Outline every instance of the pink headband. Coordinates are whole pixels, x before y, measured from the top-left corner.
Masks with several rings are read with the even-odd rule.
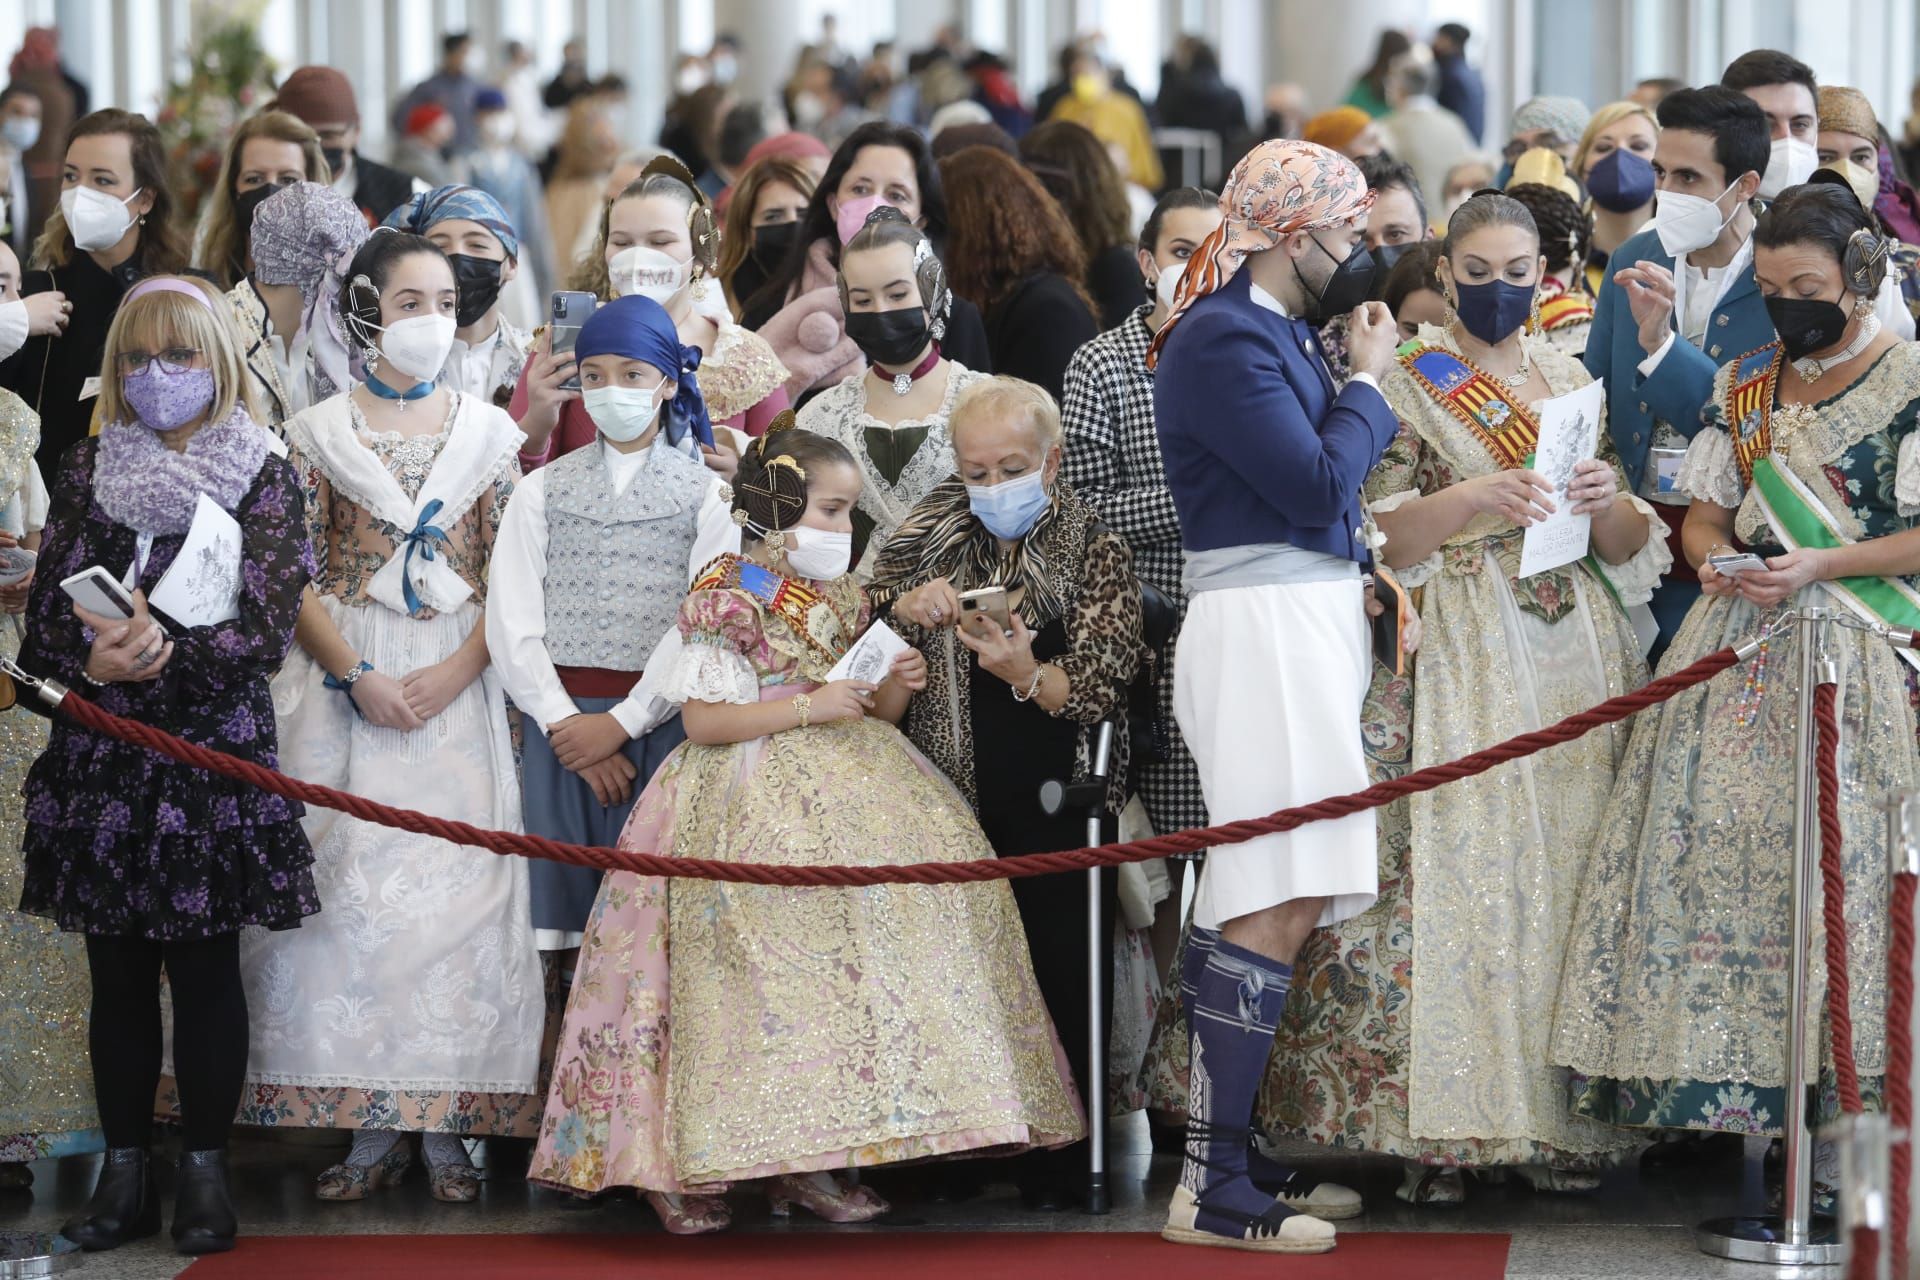
[[[171,277],[157,277],[144,280],[135,285],[125,296],[123,302],[129,302],[142,296],[159,292],[173,292],[192,297],[211,312],[213,308],[204,291],[182,279]]]

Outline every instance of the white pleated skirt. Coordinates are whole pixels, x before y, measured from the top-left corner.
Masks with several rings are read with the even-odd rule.
[[[1198,769],[1211,825],[1264,816],[1279,810],[1363,789],[1369,784],[1359,729],[1371,662],[1362,581],[1354,579],[1203,591],[1193,597],[1176,646],[1174,712]],[[1209,850],[1194,904],[1194,926],[1214,930],[1235,918],[1301,898],[1329,898],[1318,922],[1323,927],[1362,913],[1375,901],[1378,887],[1376,832],[1372,811]]]

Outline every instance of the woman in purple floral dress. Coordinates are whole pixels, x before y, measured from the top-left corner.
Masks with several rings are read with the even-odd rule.
[[[223,300],[199,281],[155,276],[130,290],[108,335],[101,398],[102,433],[71,448],[54,484],[20,664],[79,690],[105,709],[270,767],[278,760],[269,680],[287,653],[312,561],[296,478],[253,418],[246,375]],[[182,1253],[231,1249],[237,1226],[225,1183],[225,1147],[240,1095],[249,1039],[238,944],[243,927],[290,928],[318,909],[300,806],[60,721],[28,778],[22,909],[85,935],[93,995],[89,1038],[96,1099],[108,1150],[93,1200],[63,1232],[89,1250],[108,1249],[159,1231],[157,1191],[146,1148],[163,1053],[158,980],[164,969],[171,989],[184,1134],[172,1235]],[[169,576],[195,523],[222,523],[200,509],[210,500],[239,524],[239,554],[182,561],[196,608],[227,619],[200,626],[149,613],[147,599]],[[132,619],[95,615],[72,604],[60,582],[98,565],[135,593]]]

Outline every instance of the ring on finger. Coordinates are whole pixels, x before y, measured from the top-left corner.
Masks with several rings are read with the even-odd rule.
[[[134,659],[134,666],[138,669],[143,669],[151,665],[157,658],[159,653],[158,648],[142,650]]]

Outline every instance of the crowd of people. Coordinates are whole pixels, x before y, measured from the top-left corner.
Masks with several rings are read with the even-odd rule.
[[[1094,1083],[1117,1114],[1145,1108],[1183,1164],[1166,1238],[1261,1251],[1323,1253],[1363,1198],[1275,1160],[1270,1142],[1294,1138],[1397,1156],[1410,1205],[1459,1204],[1474,1177],[1578,1196],[1621,1162],[1686,1167],[1783,1124],[1798,637],[1783,612],[1818,603],[1904,628],[1920,627],[1920,199],[1868,98],[1776,50],[1743,53],[1708,87],[1650,80],[1616,103],[1527,100],[1494,150],[1467,29],[1451,23],[1422,43],[1392,31],[1346,101],[1319,112],[1281,85],[1254,126],[1203,40],[1181,38],[1148,105],[1094,35],[1062,50],[1058,81],[1028,103],[1002,60],[947,31],[927,50],[852,58],[827,25],[773,102],[736,94],[737,37],[680,61],[659,145],[630,148],[615,126],[621,80],[588,78],[578,46],[545,85],[517,44],[490,85],[466,36],[394,108],[391,165],[364,155],[355,88],[334,68],[301,66],[235,131],[196,224],[181,220],[161,135],[143,114],[88,104],[37,31],[0,94],[0,646],[25,671],[203,746],[425,815],[652,855],[809,867],[964,862],[1080,846],[1088,817],[1043,803],[1041,782],[1087,775],[1113,725],[1100,818],[1110,838],[1251,819],[1472,753],[1761,634],[1757,656],[1628,723],[1383,809],[1104,875],[1097,922],[1080,877],[802,891],[527,861],[290,802],[18,705],[0,712],[0,892],[0,1078],[0,1189],[30,1189],[36,1159],[104,1153],[92,1201],[63,1231],[97,1251],[161,1230],[154,1121],[179,1127],[171,1235],[186,1254],[234,1247],[226,1153],[235,1125],[339,1133],[314,1196],[356,1202],[423,1166],[436,1201],[468,1203],[506,1170],[575,1197],[632,1189],[678,1234],[724,1230],[749,1191],[838,1223],[880,1218],[892,1192],[964,1195],[1006,1178],[1036,1211],[1076,1203]],[[1920,670],[1863,631],[1839,633],[1850,1014],[1868,1103],[1885,1089],[1887,793],[1920,784]],[[1535,458],[1548,402],[1605,383],[1597,445],[1556,474]],[[1215,133],[1220,187],[1170,186],[1154,124]],[[1528,530],[1566,513],[1588,520],[1590,555],[1523,573]]]

